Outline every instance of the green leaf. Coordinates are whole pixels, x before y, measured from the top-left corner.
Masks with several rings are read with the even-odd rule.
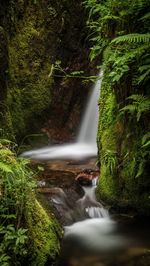
[[[13,173],[13,172],[10,165],[6,164],[7,163],[0,162],[0,169],[2,172],[9,173]]]

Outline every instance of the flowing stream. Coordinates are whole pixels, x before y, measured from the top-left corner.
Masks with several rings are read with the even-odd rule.
[[[65,217],[65,221],[70,221],[64,225],[64,237],[62,247],[62,253],[60,266],[100,266],[129,265],[125,263],[126,257],[128,257],[127,252],[131,246],[132,241],[129,237],[127,238],[118,230],[119,226],[110,216],[108,211],[101,203],[96,200],[95,191],[98,177],[92,179],[92,186],[81,186],[84,192],[83,196],[72,204],[70,199],[61,187],[52,188],[53,194],[50,198],[50,200],[57,211],[59,213]],[[76,142],[68,145],[59,145],[51,146],[40,149],[24,152],[22,156],[34,159],[46,160],[59,159],[81,159],[91,157],[96,157],[97,151],[96,139],[98,119],[98,106],[97,102],[100,90],[101,80],[99,79],[93,87],[83,118]],[[40,181],[42,186],[45,186],[45,182]],[[119,254],[124,254],[123,261]],[[62,178],[60,182],[64,182]]]
[[[81,265],[90,265],[84,262],[81,263],[82,259],[88,258],[88,260],[95,257],[99,260],[103,259],[105,260],[109,255],[109,259],[114,259],[114,256],[116,256],[122,252],[124,252],[130,242],[117,231],[117,223],[111,218],[107,209],[103,207],[101,203],[96,200],[95,191],[96,187],[97,177],[93,179],[91,186],[83,186],[84,194],[82,198],[78,200],[73,208],[68,205],[67,200],[67,195],[61,193],[61,196],[56,196],[52,198],[52,200],[56,207],[62,208],[67,211],[66,213],[68,216],[70,212],[70,222],[71,218],[76,220],[76,222],[72,222],[71,225],[64,227],[65,231],[63,242],[63,246],[62,250],[63,254],[61,259],[61,265],[74,265],[78,265],[77,262]],[[75,264],[71,261],[76,261]]]
[[[30,157],[30,158],[43,160],[46,159],[46,160],[51,159],[78,159],[90,157],[98,155],[97,154],[97,150],[96,139],[98,120],[98,103],[97,103],[99,95],[101,82],[101,79],[99,79],[98,79],[92,90],[85,112],[77,138],[76,142],[71,144],[63,145],[57,145],[46,147],[40,149],[28,151],[23,153],[22,156],[26,157]],[[99,74],[99,77],[101,78],[101,74]]]

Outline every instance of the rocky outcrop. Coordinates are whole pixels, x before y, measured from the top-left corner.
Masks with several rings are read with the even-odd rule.
[[[71,133],[76,127],[77,122],[80,117],[80,111],[76,111],[78,106],[81,111],[85,97],[82,97],[86,88],[79,79],[68,79],[61,77],[53,77],[53,70],[56,62],[61,62],[61,66],[67,72],[78,70],[89,69],[88,53],[88,45],[86,41],[85,26],[86,19],[83,8],[81,4],[81,0],[75,1],[58,1],[42,0],[36,1],[19,0],[15,1],[7,1],[0,5],[0,24],[3,28],[0,35],[2,39],[1,46],[3,45],[4,40],[7,35],[8,43],[8,53],[7,50],[7,45],[2,46],[4,47],[0,58],[3,58],[2,78],[4,83],[1,93],[1,97],[6,96],[6,76],[5,71],[8,65],[8,73],[7,98],[6,100],[14,132],[18,140],[28,134],[38,131],[45,121],[52,119],[49,127],[51,128],[55,126],[61,128],[64,124],[68,123],[69,133]],[[58,119],[54,118],[55,115]]]

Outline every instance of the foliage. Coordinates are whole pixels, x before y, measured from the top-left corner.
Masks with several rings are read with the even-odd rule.
[[[0,195],[1,199],[0,210],[0,225],[1,223],[0,231],[1,247],[0,251],[2,256],[2,260],[6,262],[12,260],[14,265],[20,265],[21,262],[27,254],[26,245],[28,237],[27,236],[28,229],[22,228],[22,222],[24,219],[24,213],[30,194],[35,186],[35,182],[32,180],[33,174],[26,164],[30,163],[22,158],[16,159],[15,152],[10,150],[10,147],[16,146],[11,142],[7,141],[9,140],[2,139],[0,146],[0,177]]]
[[[118,44],[127,42],[128,43],[136,43],[134,44],[141,43],[149,43],[150,39],[150,35],[149,33],[147,34],[137,34],[133,33],[131,34],[125,35],[118,37],[111,41],[113,42],[110,43],[114,44]]]
[[[132,117],[135,113],[136,117],[138,123],[140,119],[142,114],[144,114],[150,110],[150,100],[149,98],[142,95],[131,95],[131,96],[127,98],[127,100],[131,100],[133,104],[127,105],[119,111],[123,112],[127,112],[126,111],[130,113]]]
[[[104,154],[101,155],[101,160],[102,164],[105,164],[106,166],[106,167],[110,173],[110,174],[114,174],[116,171],[117,163],[117,159],[116,152],[114,151],[109,150],[105,150]]]
[[[49,75],[51,76],[52,75],[55,77],[59,77],[67,79],[70,78],[74,79],[75,78],[79,79],[83,79],[84,84],[86,82],[95,82],[101,77],[97,76],[86,76],[84,75],[84,71],[81,70],[70,72],[64,70],[61,65],[61,61],[56,61],[54,65],[52,65],[51,71]]]
[[[150,4],[148,0],[131,1],[111,0],[102,1],[94,0],[85,0],[84,4],[89,14],[87,24],[89,31],[89,37],[91,41],[91,60],[97,57],[102,58],[103,79],[102,81],[101,94],[99,102],[100,106],[100,112],[98,138],[99,157],[101,168],[101,182],[99,183],[98,190],[99,195],[108,201],[112,199],[119,204],[130,204],[135,207],[140,211],[149,212],[150,203],[149,199],[150,185],[148,169],[149,155],[149,131],[150,129],[148,124],[150,111],[150,89],[149,87],[150,77],[150,16],[149,12]]]
[[[58,237],[60,234],[59,224],[58,226],[54,218],[55,217],[49,217],[45,211],[36,199],[34,191],[36,184],[33,178],[36,173],[32,172],[28,165],[29,161],[22,158],[17,158],[14,150],[15,144],[5,139],[1,139],[0,142],[0,205],[0,240],[1,244],[0,249],[0,262],[2,266],[13,265],[23,265],[26,261],[30,266],[35,260],[37,265],[44,266],[47,260],[54,260],[59,251],[59,242]],[[43,168],[39,168],[40,172]]]
[[[15,229],[14,224],[10,224],[6,226],[0,226],[0,234],[1,244],[0,251],[1,257],[0,261],[1,265],[10,265],[10,261],[13,260],[15,264],[16,265],[20,265],[20,260],[22,260],[27,254],[27,249],[25,246],[26,243],[28,238],[26,234],[27,230],[27,229],[20,228],[18,229],[19,230]]]

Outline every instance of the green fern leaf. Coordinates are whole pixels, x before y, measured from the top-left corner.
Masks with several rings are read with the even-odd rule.
[[[150,35],[149,33],[147,34],[143,34],[134,33],[126,35],[125,35],[118,37],[111,41],[113,42],[110,43],[114,44],[125,43],[123,42],[132,43],[149,43],[150,39]]]
[[[13,155],[13,153],[8,149],[0,149],[0,157],[4,157]]]
[[[142,144],[142,148],[146,148],[146,147],[150,146],[150,140],[148,140],[143,146]]]
[[[150,12],[148,12],[148,13],[141,17],[139,20],[144,20],[142,21],[149,20],[150,20]]]
[[[128,111],[131,113],[134,113],[136,110],[136,106],[135,106],[131,104],[132,105],[128,105],[124,107],[119,111],[123,112]]]
[[[142,139],[142,145],[144,145],[146,141],[150,139],[150,132],[149,132],[145,134]]]
[[[10,165],[6,164],[2,162],[0,162],[0,169],[2,172],[9,173],[13,173],[11,169]]]

